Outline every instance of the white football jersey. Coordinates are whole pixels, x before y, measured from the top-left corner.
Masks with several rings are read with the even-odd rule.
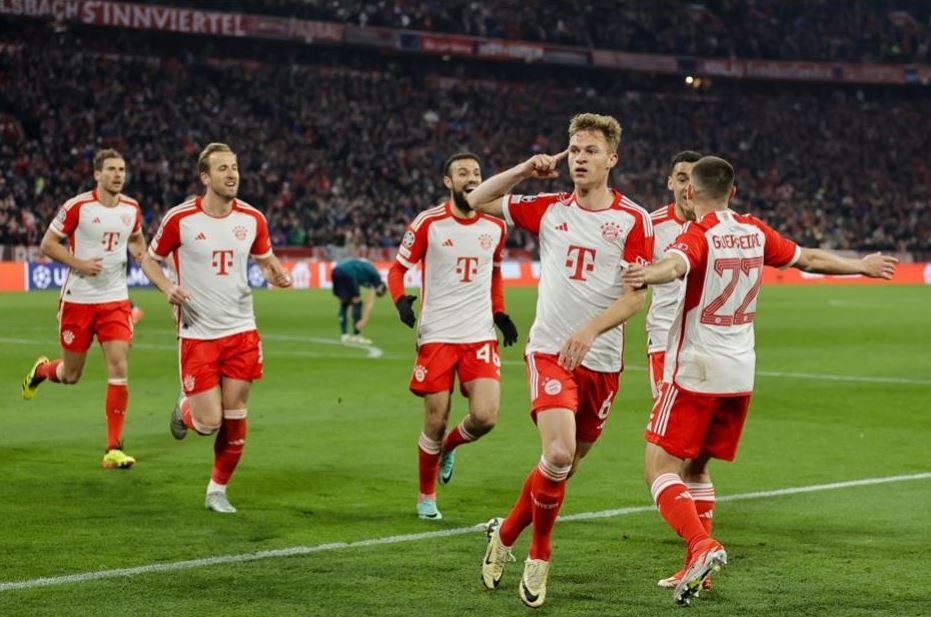
[[[793,242],[786,239],[755,217],[724,210],[707,214],[699,221],[686,224],[681,234],[666,253],[679,255],[686,261],[688,269],[684,278],[685,288],[678,305],[674,322],[670,330],[666,353],[664,381],[673,382],[682,389],[703,394],[728,395],[746,395],[753,391],[755,360],[753,320],[764,266],[789,267],[799,259],[801,249]]]
[[[493,319],[492,284],[493,268],[500,267],[507,230],[503,221],[480,213],[473,218],[465,219],[454,216],[450,203],[446,203],[422,212],[408,227],[398,251],[397,261],[408,270],[423,260],[422,305],[417,334],[418,346],[429,343],[473,343],[496,340]]]
[[[77,196],[64,203],[50,227],[53,233],[63,238],[68,237],[71,254],[82,260],[102,258],[102,269],[96,276],[86,276],[70,270],[61,290],[61,299],[66,302],[81,304],[93,304],[127,300],[128,296],[126,277],[128,256],[127,245],[129,237],[141,231],[141,212],[138,202],[123,195],[119,195],[117,204],[111,207],[105,206],[98,201],[96,191],[91,191]]]
[[[158,260],[169,258],[178,276],[178,283],[193,296],[176,312],[180,338],[210,340],[256,329],[251,288],[248,281],[248,259],[268,257],[272,252],[266,220],[261,212],[242,201],[233,200],[231,212],[223,217],[216,217],[204,212],[201,196],[168,210],[149,248],[149,255]]]
[[[622,295],[622,271],[624,262],[650,263],[653,253],[653,233],[649,215],[644,209],[615,190],[614,201],[610,208],[594,211],[581,207],[573,194],[505,195],[501,201],[506,222],[528,229],[539,236],[541,269],[535,320],[530,332],[526,353],[558,354],[566,340],[582,326],[604,311]],[[624,330],[622,325],[597,337],[582,364],[591,370],[603,372],[617,372],[623,369]]]
[[[679,298],[684,288],[684,280],[675,280],[665,284],[651,286],[652,292],[651,304],[646,318],[647,341],[648,353],[665,351],[668,332],[673,322]],[[653,261],[661,259],[669,246],[676,240],[685,222],[676,215],[674,202],[651,213],[651,219],[655,239]]]

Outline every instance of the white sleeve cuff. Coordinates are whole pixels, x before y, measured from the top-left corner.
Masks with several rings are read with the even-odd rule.
[[[664,256],[675,255],[681,258],[685,262],[686,270],[685,274],[682,276],[686,276],[689,274],[691,267],[690,261],[685,253],[677,249],[673,248],[667,250]]]
[[[783,270],[793,266],[797,263],[801,256],[801,248],[797,244],[796,247],[795,252],[791,260],[780,268],[780,270]]]
[[[512,227],[515,225],[510,212],[509,207],[510,199],[510,195],[506,193],[501,199],[501,205],[503,214],[507,225]]]
[[[397,261],[408,269],[412,269],[416,266],[415,265],[403,257],[402,257],[399,253],[396,258]]]
[[[151,247],[149,247],[148,251],[147,251],[150,257],[159,262],[162,262],[164,258],[159,255],[153,251]]]

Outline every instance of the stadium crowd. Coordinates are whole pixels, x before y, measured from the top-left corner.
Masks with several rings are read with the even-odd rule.
[[[685,3],[672,0],[621,2],[614,0],[530,0],[499,2],[468,0],[158,0],[163,4],[248,13],[281,15],[366,26],[380,26],[610,49],[695,56],[862,62],[931,62],[931,5],[920,0],[807,0],[791,2],[776,0],[707,0],[701,3]]]
[[[275,245],[338,246],[350,249],[397,246],[407,220],[444,197],[441,162],[452,153],[467,148],[484,156],[486,176],[537,153],[564,149],[568,119],[580,110],[614,114],[625,127],[614,185],[652,211],[668,200],[665,182],[669,157],[685,148],[718,154],[738,163],[738,209],[759,214],[805,245],[845,249],[931,250],[931,179],[925,118],[931,117],[931,101],[898,92],[720,84],[708,91],[685,90],[679,83],[637,92],[615,75],[562,75],[558,80],[511,71],[509,79],[479,79],[413,60],[316,64],[204,61],[199,53],[159,59],[74,52],[91,44],[66,35],[44,39],[32,35],[24,46],[5,45],[0,57],[0,244],[37,244],[60,203],[90,186],[92,153],[96,148],[115,147],[126,154],[130,177],[126,192],[142,201],[149,237],[164,210],[203,190],[195,174],[196,153],[209,141],[225,141],[239,152],[243,179],[242,197],[267,213]],[[508,246],[534,249],[533,238],[513,233]],[[571,185],[566,181],[523,187],[527,190],[563,190]]]

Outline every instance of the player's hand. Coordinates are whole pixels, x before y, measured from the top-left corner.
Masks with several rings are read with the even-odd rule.
[[[102,258],[98,257],[87,260],[79,260],[79,262],[74,268],[82,275],[94,277],[102,271]]]
[[[270,283],[276,287],[283,288],[291,287],[293,281],[289,273],[279,263],[275,262],[268,265],[266,276]]]
[[[494,323],[502,333],[503,341],[503,345],[506,347],[513,345],[518,339],[518,331],[516,326],[508,314],[501,312],[497,312],[493,314]]]
[[[635,289],[640,289],[646,286],[645,266],[635,263],[630,263],[625,269],[622,275],[622,280],[624,285],[632,287]]]
[[[191,294],[187,290],[176,284],[172,284],[164,293],[169,303],[175,305],[180,305],[191,298]]]
[[[598,334],[587,325],[581,328],[568,339],[561,349],[558,359],[558,364],[570,372],[579,366],[590,349],[597,335]]]
[[[355,323],[355,329],[360,330],[360,331],[364,329],[367,324],[367,318],[363,318],[361,319]]]
[[[400,297],[396,303],[396,307],[401,321],[410,328],[413,328],[416,322],[416,318],[412,306],[417,297],[412,295],[405,295]]]
[[[560,162],[568,156],[568,149],[554,155],[539,154],[532,157],[523,164],[523,171],[526,176],[541,179],[551,179],[558,178],[559,174],[557,168]]]
[[[866,256],[861,259],[861,271],[863,275],[872,278],[892,279],[895,273],[896,267],[899,259],[877,252]]]

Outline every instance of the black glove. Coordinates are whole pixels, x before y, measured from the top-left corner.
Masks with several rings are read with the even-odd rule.
[[[513,345],[518,339],[518,331],[516,326],[507,313],[500,312],[496,312],[493,317],[495,324],[501,332],[503,337],[503,343],[505,347]]]
[[[396,307],[401,321],[410,328],[414,327],[416,320],[412,305],[417,298],[416,296],[410,295],[404,295],[399,298],[396,303]]]

